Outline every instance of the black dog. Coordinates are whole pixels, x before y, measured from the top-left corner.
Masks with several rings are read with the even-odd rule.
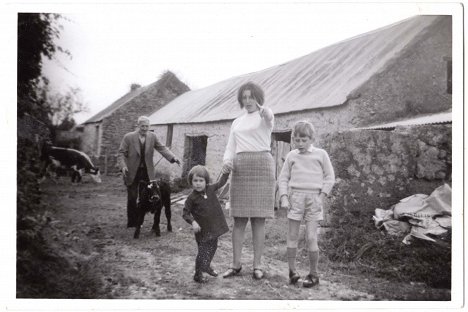
[[[134,234],[134,238],[139,238],[141,226],[143,224],[146,213],[149,212],[154,214],[154,222],[151,230],[154,231],[156,236],[160,236],[161,235],[159,226],[162,207],[164,206],[167,223],[167,231],[172,233],[171,218],[171,198],[170,200],[171,190],[170,186],[167,182],[160,180],[156,181],[152,181],[148,182],[144,181],[139,181],[139,198],[137,207],[138,219],[137,225]]]

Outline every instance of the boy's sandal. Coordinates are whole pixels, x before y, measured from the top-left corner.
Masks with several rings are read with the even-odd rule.
[[[259,280],[263,278],[264,277],[264,273],[262,269],[256,268],[254,268],[253,273],[253,278]]]
[[[312,287],[318,284],[319,284],[319,277],[311,274],[308,274],[304,280],[303,283],[303,287],[308,288]]]
[[[289,280],[290,284],[294,285],[295,284],[297,283],[300,278],[300,275],[296,272],[294,272],[290,271],[289,274]]]
[[[240,266],[240,267],[236,269],[237,268],[230,268],[223,274],[223,278],[226,278],[234,276],[239,274],[242,268],[242,266]]]

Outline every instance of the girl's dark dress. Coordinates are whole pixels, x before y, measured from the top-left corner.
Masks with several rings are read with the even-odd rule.
[[[215,192],[226,183],[229,174],[224,174],[215,184],[207,185],[204,192],[198,192],[193,190],[186,200],[183,212],[183,219],[191,225],[194,219],[201,227],[201,231],[195,234],[198,247],[198,252],[195,263],[195,269],[196,271],[194,279],[197,280],[202,272],[211,272],[210,275],[216,276],[211,266],[211,262],[217,249],[218,237],[229,231],[222,208]]]
[[[227,181],[229,174],[223,174],[217,182],[206,186],[205,192],[198,192],[193,190],[186,200],[184,209],[183,210],[183,218],[187,223],[192,224],[193,220],[197,221],[201,228],[201,232],[195,233],[196,242],[201,242],[208,241],[216,238],[229,231],[223,211],[216,194],[216,191],[223,186]],[[205,193],[207,198],[204,198]]]

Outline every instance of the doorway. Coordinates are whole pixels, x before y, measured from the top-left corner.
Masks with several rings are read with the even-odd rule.
[[[182,178],[186,178],[188,176],[188,172],[196,165],[206,165],[206,154],[207,142],[208,138],[206,135],[198,136],[192,136],[186,135],[184,146],[184,162],[183,160],[184,165],[182,173]]]

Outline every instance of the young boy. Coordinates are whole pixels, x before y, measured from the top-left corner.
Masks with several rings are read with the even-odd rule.
[[[315,132],[312,124],[306,121],[300,121],[295,124],[292,136],[292,140],[296,148],[287,154],[279,179],[280,206],[288,209],[288,224],[287,251],[290,283],[295,284],[300,278],[295,266],[296,255],[301,221],[305,220],[306,228],[307,246],[309,254],[310,271],[303,282],[303,287],[311,287],[320,283],[317,270],[319,255],[317,239],[318,233],[318,221],[323,220],[323,200],[330,192],[335,181],[334,171],[328,155],[326,151],[312,146]]]
[[[216,252],[218,241],[218,237],[229,231],[222,208],[215,192],[225,184],[229,176],[229,171],[225,170],[219,180],[213,184],[209,184],[210,180],[209,174],[207,170],[204,166],[198,165],[191,169],[188,175],[188,180],[193,190],[187,198],[183,211],[183,218],[187,223],[191,224],[195,234],[195,238],[198,246],[198,253],[196,259],[194,281],[200,283],[204,283],[208,281],[203,275],[203,271],[212,276],[216,276],[219,274],[211,268],[211,262]]]

